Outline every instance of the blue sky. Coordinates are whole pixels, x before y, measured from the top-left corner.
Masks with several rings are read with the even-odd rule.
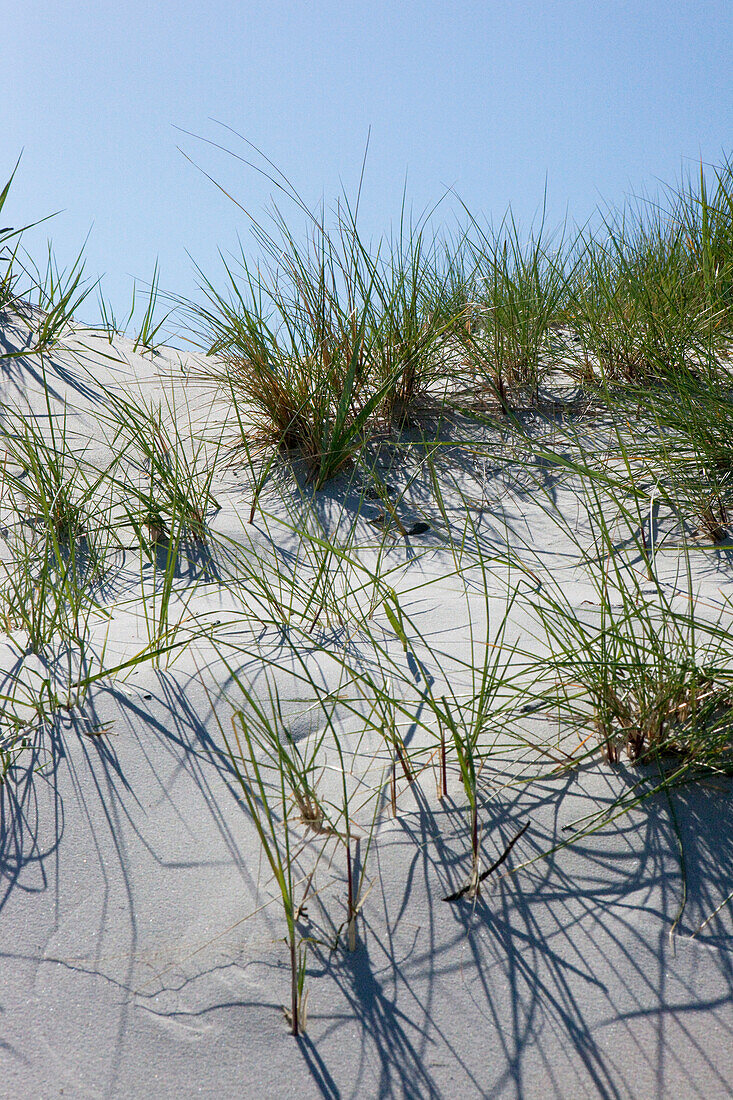
[[[610,0],[505,0],[501,3],[383,2],[192,0],[23,0],[4,12],[0,91],[3,107],[0,135],[0,174],[5,181],[22,149],[21,166],[1,221],[15,226],[60,209],[60,215],[27,238],[36,257],[49,235],[62,262],[72,259],[93,224],[86,252],[89,275],[104,275],[104,291],[121,313],[129,297],[132,276],[148,280],[158,256],[165,290],[194,296],[196,281],[190,254],[212,279],[218,279],[217,249],[236,248],[237,232],[248,242],[246,218],[178,151],[178,146],[260,218],[273,188],[257,172],[175,128],[189,130],[247,155],[246,147],[209,119],[217,119],[246,136],[286,173],[310,205],[336,197],[342,185],[353,195],[370,126],[371,139],[361,211],[366,235],[384,232],[398,215],[403,186],[418,211],[452,187],[475,215],[498,220],[509,204],[525,224],[541,203],[546,180],[550,219],[586,219],[602,199],[612,203],[675,178],[701,157],[710,162],[733,150],[733,6],[730,0],[697,0],[681,3]],[[446,224],[453,224],[458,205],[451,197],[439,208]]]

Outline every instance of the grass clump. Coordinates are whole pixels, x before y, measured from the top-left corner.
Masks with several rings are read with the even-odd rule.
[[[510,413],[514,408],[538,405],[543,380],[548,368],[548,342],[554,330],[566,315],[572,250],[566,243],[564,233],[556,244],[545,236],[544,224],[525,241],[510,212],[496,232],[478,230],[478,240],[474,245],[475,308],[480,319],[477,327],[465,329],[464,342],[472,370],[471,384],[479,404],[498,402],[501,412]]]
[[[121,394],[109,394],[108,410],[104,417],[113,432],[113,446],[118,448],[124,467],[115,479],[114,484],[122,499],[122,508],[144,551],[150,556],[156,546],[169,540],[176,532],[197,542],[206,542],[210,520],[219,509],[219,504],[212,490],[217,458],[221,444],[221,434],[209,439],[204,429],[195,430],[184,394],[183,410],[170,398],[156,405]]]
[[[32,292],[37,302],[37,314],[33,320],[35,327],[35,342],[31,349],[32,353],[44,353],[55,347],[73,319],[76,312],[98,284],[98,280],[90,284],[84,277],[85,262],[83,245],[71,265],[61,268],[50,241],[47,246],[46,264],[43,270],[30,260],[32,271],[28,271],[32,282]]]
[[[673,582],[660,580],[656,573],[655,550],[651,552],[637,521],[634,504],[628,505],[626,485],[598,480],[587,483],[586,508],[594,546],[584,552],[586,579],[594,596],[578,608],[575,599],[554,580],[530,600],[541,627],[547,657],[543,660],[552,683],[541,694],[543,705],[557,714],[562,736],[577,730],[581,749],[595,733],[605,760],[616,765],[624,754],[633,763],[648,763],[667,753],[682,757],[685,767],[729,765],[733,743],[733,651],[726,607],[701,613],[696,606],[689,551],[680,550],[684,571]]]
[[[552,664],[558,679],[551,703],[561,715],[561,724],[590,727],[597,734],[603,754],[610,763],[618,763],[623,752],[632,763],[652,762],[658,754],[675,754],[694,764],[719,764],[721,756],[729,756],[733,731],[733,690],[727,633],[721,626],[710,628],[655,601],[633,602],[629,597],[620,609],[606,602],[596,623],[589,625],[566,607],[543,608],[543,622],[556,654]]]
[[[209,351],[224,355],[225,367],[212,376],[230,391],[244,440],[253,448],[295,453],[305,462],[307,480],[319,488],[326,480],[350,464],[360,448],[364,426],[381,399],[365,392],[365,363],[368,353],[365,306],[345,310],[335,289],[334,258],[328,254],[327,242],[323,240],[314,264],[292,244],[286,270],[292,281],[292,298],[287,297],[275,280],[265,287],[245,265],[246,282],[252,297],[247,301],[231,270],[227,269],[238,302],[232,306],[210,287],[214,308],[206,312],[218,334]],[[275,317],[267,316],[263,300],[266,296]]]
[[[209,372],[231,398],[246,446],[295,454],[304,462],[307,481],[317,488],[357,461],[366,440],[380,424],[404,426],[437,386],[444,399],[450,373],[445,360],[446,338],[465,313],[465,288],[459,276],[461,260],[426,238],[424,224],[407,225],[404,211],[397,240],[371,247],[362,240],[357,226],[358,198],[353,211],[347,199],[337,205],[333,230],[326,225],[324,214],[312,215],[293,191],[290,195],[307,215],[310,227],[304,244],[299,243],[280,211],[275,207],[273,234],[255,222],[254,235],[264,254],[255,267],[241,250],[237,266],[224,261],[228,289],[223,293],[204,277],[205,305],[192,307],[210,354],[220,356],[224,365]]]
[[[686,180],[677,188],[669,188],[663,199],[640,201],[604,218],[600,233],[585,236],[569,299],[569,324],[576,341],[575,355],[587,383],[647,385],[666,383],[679,377],[703,378],[715,373],[721,356],[728,352],[733,326],[731,309],[733,186],[733,170],[728,160],[713,170],[716,185],[710,196],[702,167],[697,182]]]
[[[727,539],[733,499],[733,397],[728,380],[721,376],[704,380],[683,376],[672,380],[662,389],[629,390],[628,398],[640,410],[634,447],[648,475],[654,478],[658,491],[682,519],[695,524],[695,533],[720,544]]]
[[[158,260],[156,260],[151,281],[143,306],[143,311],[132,337],[134,351],[148,351],[155,354],[161,342],[158,338],[160,332],[173,311],[168,311],[161,319],[156,316],[160,293],[159,280],[160,276]],[[135,316],[138,303],[137,280],[134,280],[129,311],[124,318],[118,317],[111,302],[105,298],[100,286],[97,297],[98,307],[101,318],[102,327],[111,345],[116,336],[125,335]]]

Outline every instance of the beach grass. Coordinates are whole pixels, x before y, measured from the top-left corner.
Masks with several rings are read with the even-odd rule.
[[[522,232],[510,212],[494,232],[470,216],[454,240],[444,239],[402,207],[398,230],[375,243],[361,236],[357,199],[342,196],[329,216],[290,193],[307,226],[300,238],[277,207],[271,223],[251,222],[260,256],[223,260],[222,285],[200,271],[201,299],[184,305],[202,352],[193,370],[153,392],[108,384],[96,421],[104,430],[107,459],[80,446],[67,412],[55,407],[47,372],[80,305],[96,286],[84,279],[83,252],[64,270],[49,247],[45,270],[20,264],[15,233],[0,281],[0,308],[28,327],[27,356],[41,377],[41,413],[4,407],[0,416],[2,537],[0,624],[18,663],[0,687],[0,784],[12,776],[27,731],[63,708],[83,707],[91,686],[201,649],[226,675],[227,689],[211,703],[221,742],[275,884],[284,917],[291,984],[288,1018],[294,1036],[306,1027],[309,941],[298,920],[322,857],[301,868],[314,840],[338,850],[346,880],[344,928],[352,951],[369,888],[366,867],[387,803],[394,819],[428,776],[437,775],[436,814],[454,784],[468,818],[470,865],[466,884],[446,900],[476,899],[483,879],[508,857],[525,824],[488,871],[482,864],[482,790],[498,760],[511,755],[514,783],[599,761],[618,770],[625,757],[641,776],[602,816],[606,823],[658,791],[707,773],[730,774],[733,721],[731,602],[698,599],[698,563],[712,559],[726,576],[733,475],[730,358],[733,321],[733,166],[726,160],[664,194],[603,215],[595,229]],[[130,354],[161,351],[158,264]],[[555,576],[524,521],[533,508],[574,570]],[[296,741],[279,682],[294,679],[314,728]],[[136,623],[123,656],[109,651],[106,637],[121,613]],[[430,616],[432,603],[449,600],[443,615],[462,636],[446,641]],[[119,333],[113,307],[99,297],[110,354]],[[23,276],[38,300],[35,312],[18,307]],[[217,412],[200,424],[195,413],[202,388]],[[324,686],[315,669],[337,668],[337,682]],[[679,563],[672,579],[661,563],[672,548]],[[592,812],[571,837],[599,826]],[[30,657],[42,659],[42,673],[25,674]],[[652,763],[659,783],[641,774]]]

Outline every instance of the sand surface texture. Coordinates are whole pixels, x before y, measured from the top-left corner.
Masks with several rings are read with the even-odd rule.
[[[34,416],[42,434],[53,415],[89,477],[125,451],[117,482],[149,476],[134,437],[114,415],[114,396],[152,411],[198,486],[214,462],[207,538],[184,535],[173,550],[163,536],[145,554],[125,518],[124,489],[103,522],[118,532],[102,573],[88,575],[94,606],[85,617],[85,663],[69,651],[30,653],[20,629],[0,636],[0,668],[6,701],[5,745],[22,730],[24,741],[0,790],[0,1097],[518,1097],[721,1097],[733,1095],[733,904],[724,904],[733,883],[732,779],[723,774],[655,793],[610,822],[600,812],[660,783],[656,764],[610,766],[596,755],[563,769],[588,732],[559,731],[556,714],[511,700],[506,683],[527,676],[527,657],[548,651],[536,609],[546,593],[559,593],[592,627],[599,613],[598,592],[579,548],[593,549],[593,528],[572,473],[543,466],[494,429],[477,429],[481,453],[454,440],[435,451],[444,490],[438,503],[421,447],[386,440],[379,454],[381,478],[396,515],[366,481],[344,476],[315,494],[290,474],[272,472],[251,525],[252,484],[243,458],[230,448],[236,430],[225,398],[199,377],[203,357],[167,349],[140,356],[128,341],[77,329],[43,357],[4,359],[0,383],[3,416]],[[309,829],[287,791],[298,923],[306,953],[307,1027],[299,1039],[290,1036],[281,1006],[290,1004],[290,961],[282,903],[225,740],[258,727],[258,705],[301,756],[314,751],[313,778],[326,815]],[[483,869],[497,859],[526,822],[529,826],[477,896],[445,901],[471,874],[470,814],[455,754],[449,752],[447,794],[439,799],[439,730],[430,701],[477,697],[476,670],[497,641],[508,663],[485,730],[477,799]],[[660,584],[673,607],[697,603],[703,618],[724,615],[733,590],[729,549],[697,550],[687,576],[673,517],[661,512],[656,523],[655,583],[647,582],[635,547],[620,530],[618,549],[649,594]],[[84,673],[94,676],[81,706],[39,712],[34,699]],[[0,500],[0,553],[12,570],[18,495]],[[345,801],[359,905],[349,945]],[[137,660],[163,623],[172,649],[157,660]],[[612,444],[602,422],[588,422],[584,430],[612,464]],[[280,778],[262,752],[273,813],[281,817]],[[5,318],[4,349],[23,349],[24,329]],[[562,429],[546,421],[548,446],[562,447]],[[7,455],[5,469],[24,482],[17,451]],[[370,693],[369,684],[387,685],[397,707]],[[592,813],[599,826],[570,842]],[[394,730],[412,763],[404,768]]]

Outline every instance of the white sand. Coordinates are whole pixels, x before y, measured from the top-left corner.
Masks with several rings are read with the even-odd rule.
[[[284,918],[220,735],[242,699],[210,643],[200,641],[164,669],[146,667],[93,688],[84,706],[33,732],[33,744],[0,792],[0,1096],[5,1097],[500,1097],[721,1097],[733,1095],[733,905],[727,905],[693,937],[695,930],[729,894],[733,883],[733,816],[730,779],[707,780],[671,793],[685,853],[687,904],[673,936],[683,886],[676,838],[664,793],[591,835],[512,874],[491,876],[478,900],[448,905],[441,898],[462,885],[470,868],[466,802],[454,769],[447,800],[438,801],[432,768],[411,788],[401,779],[396,819],[383,797],[367,862],[356,952],[332,944],[346,909],[344,848],[327,845],[300,933],[313,938],[308,962],[309,1020],[304,1038],[290,1037],[280,1007],[289,1001],[289,977]],[[66,403],[70,428],[99,464],[109,452],[101,417],[110,385],[175,404],[182,422],[213,426],[225,413],[206,388],[187,377],[201,361],[170,350],[155,358],[80,330],[46,361],[53,407]],[[481,789],[484,863],[490,863],[527,819],[531,824],[500,871],[511,870],[569,838],[565,825],[612,801],[640,777],[640,769],[595,764],[558,777],[533,754],[534,783],[513,782],[528,765],[503,739]],[[467,618],[481,636],[485,602],[471,571],[461,580],[424,482],[417,480],[408,503],[413,518],[430,517],[431,532],[411,540],[396,538],[388,557],[395,588],[437,654],[430,676],[457,684],[469,655]],[[488,546],[513,546],[537,575],[554,577],[577,607],[593,614],[593,592],[571,540],[563,537],[533,494],[498,491],[495,475],[480,530]],[[233,555],[302,554],[284,503],[269,493],[263,503],[275,518],[246,525],[251,499],[237,470],[223,468],[212,486],[221,506],[212,528]],[[320,728],[282,631],[246,634],[251,657],[239,657],[242,678],[265,698],[265,654],[283,666],[274,673],[296,741]],[[140,559],[131,552],[122,557],[108,603],[112,618],[94,628],[108,664],[122,662],[146,640],[139,599]],[[230,587],[216,581],[216,549],[213,563],[181,564],[181,590],[193,611],[226,620],[243,612]],[[358,739],[358,721],[339,711],[357,805],[381,780],[385,751],[374,734]],[[44,414],[43,382],[35,358],[0,362],[0,401]],[[300,654],[327,691],[340,686],[339,662],[353,645],[344,631],[319,624],[312,638],[334,653]],[[725,551],[697,554],[695,582],[701,604],[718,609],[733,590]],[[420,696],[420,677],[379,611],[374,626]],[[506,573],[498,564],[489,590],[489,635],[504,613]],[[360,560],[376,564],[375,533],[362,516],[356,523]],[[338,484],[318,496],[326,529],[343,513]],[[523,736],[550,744],[555,732],[548,718],[527,716]],[[679,583],[679,555],[668,551],[657,560],[670,591]],[[507,634],[528,644],[529,619],[518,603]],[[573,487],[557,484],[557,509],[575,522]],[[355,814],[365,857],[374,802]],[[325,841],[301,829],[306,870]],[[335,797],[338,785],[332,753],[322,784]],[[16,347],[24,334],[6,324],[3,338]],[[17,667],[13,649],[1,645],[6,671]]]

